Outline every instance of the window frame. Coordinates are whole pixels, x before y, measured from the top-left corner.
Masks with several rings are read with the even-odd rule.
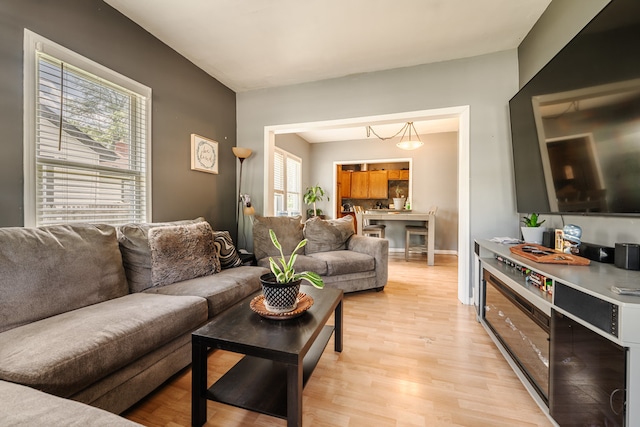
[[[283,197],[284,206],[287,207],[288,194],[297,194],[298,201],[298,205],[300,208],[300,213],[293,215],[287,210],[283,212],[287,212],[287,216],[298,216],[303,214],[302,209],[303,209],[302,198],[302,173],[303,163],[301,158],[279,147],[274,147],[274,159],[272,171],[274,178],[271,190],[272,195],[271,196],[274,204],[273,209],[273,215],[278,216],[279,214],[275,201],[275,196],[279,194]],[[288,160],[292,160],[298,163],[299,167],[299,175],[298,180],[300,187],[298,192],[290,192],[288,186],[288,180],[289,182],[287,162]],[[275,155],[277,152],[283,156],[283,169],[284,177],[283,175],[284,191],[277,190],[275,187],[275,170],[276,166]]]
[[[148,87],[37,34],[25,28],[24,33],[24,58],[23,69],[24,73],[23,86],[24,95],[23,138],[23,166],[24,186],[23,190],[24,204],[24,225],[31,227],[41,225],[37,223],[38,214],[36,153],[36,114],[38,87],[37,74],[38,64],[36,52],[41,52],[69,64],[108,82],[119,86],[144,97],[144,109],[145,131],[144,141],[145,153],[143,157],[145,164],[145,183],[144,187],[145,195],[145,216],[144,221],[148,222],[151,217],[152,197],[151,140],[152,90]]]

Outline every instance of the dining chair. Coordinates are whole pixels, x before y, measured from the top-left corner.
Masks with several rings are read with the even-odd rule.
[[[365,220],[362,226],[362,231],[364,236],[376,237],[381,238],[385,238],[385,231],[386,225],[380,224],[369,224],[369,220]],[[360,206],[354,206],[354,211],[357,213],[361,213],[365,210]]]
[[[429,227],[433,230],[435,229],[435,217],[437,210],[437,206],[433,206],[428,210],[429,219],[424,226],[405,226],[405,261],[409,261],[409,255],[412,250],[418,251],[421,253],[427,253],[428,259],[433,257],[433,254],[429,254],[428,251]],[[424,237],[418,245],[411,245],[411,237],[415,235]]]

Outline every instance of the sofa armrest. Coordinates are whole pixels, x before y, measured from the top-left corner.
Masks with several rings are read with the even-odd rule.
[[[389,241],[385,239],[364,236],[354,235],[347,241],[347,250],[353,251],[370,255],[375,258],[376,282],[376,288],[382,288],[386,285],[388,278],[388,263]]]

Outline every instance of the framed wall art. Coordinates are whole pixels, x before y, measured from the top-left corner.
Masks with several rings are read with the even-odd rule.
[[[218,174],[218,142],[209,139],[196,134],[191,134],[191,169],[209,173]]]

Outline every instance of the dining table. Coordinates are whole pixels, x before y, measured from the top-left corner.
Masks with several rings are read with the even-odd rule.
[[[431,266],[434,265],[435,229],[435,214],[427,212],[416,212],[409,210],[396,210],[374,209],[360,212],[356,212],[357,234],[362,235],[363,224],[366,224],[369,220],[390,221],[404,221],[421,222],[428,230],[426,246],[427,246],[427,264]],[[406,246],[409,242],[405,242]]]

